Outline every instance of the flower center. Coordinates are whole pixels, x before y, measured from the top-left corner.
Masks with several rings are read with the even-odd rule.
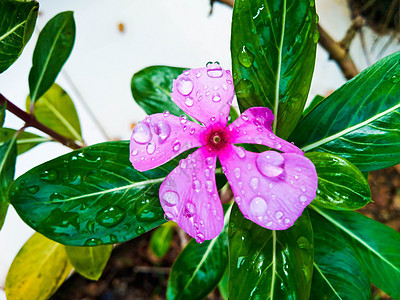
[[[203,138],[203,145],[207,146],[210,151],[218,151],[225,147],[229,140],[229,135],[225,129],[226,128],[217,128],[213,127],[215,128],[211,128],[204,133]]]
[[[217,135],[216,134],[213,138],[213,142],[216,144],[218,144],[221,140],[221,138]]]

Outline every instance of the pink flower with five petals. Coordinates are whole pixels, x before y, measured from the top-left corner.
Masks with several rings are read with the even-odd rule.
[[[216,63],[203,68],[187,70],[173,82],[172,100],[186,113],[203,124],[188,121],[185,115],[178,117],[165,112],[149,116],[134,128],[130,144],[130,160],[135,168],[140,171],[145,171],[161,165],[185,151],[195,147],[200,147],[186,158],[181,160],[179,164],[164,180],[159,191],[160,201],[167,218],[174,221],[198,242],[215,238],[223,228],[223,212],[216,185],[215,175],[217,156],[232,189],[237,204],[245,217],[263,227],[273,230],[283,230],[291,227],[309,203],[315,198],[318,180],[315,168],[311,161],[305,157],[302,151],[294,145],[278,137],[272,132],[271,127],[274,117],[270,109],[263,107],[248,108],[237,120],[227,126],[228,117],[234,95],[234,89],[230,72],[224,70]],[[261,144],[279,151],[270,150],[260,153],[250,152],[234,144]]]

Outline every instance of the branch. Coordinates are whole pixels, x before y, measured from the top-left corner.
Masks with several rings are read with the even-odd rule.
[[[319,40],[319,44],[329,53],[331,59],[335,60],[339,66],[342,72],[347,79],[350,79],[354,77],[359,73],[354,63],[349,54],[348,49],[348,42],[353,38],[355,33],[355,29],[359,26],[359,20],[355,20],[352,25],[347,34],[345,38],[342,42],[336,42],[318,23],[318,29],[320,36]],[[210,0],[211,5],[215,2],[219,2],[227,5],[233,8],[234,0]]]
[[[25,127],[33,127],[42,131],[47,134],[55,140],[68,147],[74,149],[78,149],[83,148],[77,144],[71,139],[65,137],[56,132],[48,127],[37,120],[35,116],[24,111],[19,108],[7,99],[0,93],[0,105],[6,105],[6,109],[21,119],[25,122]]]

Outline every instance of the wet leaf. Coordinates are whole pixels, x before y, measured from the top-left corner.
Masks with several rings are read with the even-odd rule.
[[[7,102],[5,102],[4,105],[0,105],[0,128],[3,127],[5,119],[6,107]]]
[[[4,0],[0,2],[0,73],[4,72],[7,69],[16,61],[22,52],[25,46],[28,42],[33,32],[38,14],[39,3],[35,1],[20,1]]]
[[[27,296],[31,299],[48,299],[58,288],[65,280],[72,270],[72,266],[69,262],[64,246],[52,241],[37,233],[35,233],[25,244],[20,250],[14,260],[8,272],[5,285],[5,290],[7,299],[18,300],[26,300]]]
[[[41,143],[51,141],[51,139],[46,137],[42,137],[32,133],[23,131],[17,137],[17,154],[19,155],[31,149]],[[12,138],[16,132],[16,130],[8,128],[0,128],[0,145],[1,147],[4,143]]]
[[[45,26],[39,35],[33,55],[33,63],[29,75],[29,83],[30,95],[32,102],[36,101],[51,87],[62,67],[71,53],[75,38],[75,24],[73,14],[74,13],[70,11],[60,13],[51,19]]]
[[[74,268],[78,273],[87,278],[91,280],[98,280],[102,274],[103,270],[107,263],[111,254],[113,247],[112,245],[102,245],[104,246],[90,247],[82,247],[66,246],[66,251],[69,259]]]
[[[173,234],[174,229],[173,228],[173,222],[169,222],[165,224],[164,224],[153,231],[150,241],[150,248],[155,255],[160,258],[164,256],[168,251],[171,245]]]

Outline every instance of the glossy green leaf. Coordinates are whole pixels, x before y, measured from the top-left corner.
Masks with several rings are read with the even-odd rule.
[[[300,120],[300,121],[304,119],[317,105],[325,99],[326,98],[320,95],[316,95],[312,100],[310,104],[307,106],[303,112],[302,117]]]
[[[311,295],[310,299],[315,300],[326,299],[371,300],[371,290],[369,280],[364,267],[357,253],[342,231],[329,223],[322,217],[312,210],[310,210],[310,215],[314,231],[314,241],[315,245],[314,252],[314,268]]]
[[[20,216],[26,223],[37,231],[54,240],[66,245],[79,246],[85,245],[90,246],[119,243],[134,238],[155,227],[165,222],[163,210],[159,202],[159,188],[162,182],[172,169],[178,165],[178,158],[158,168],[145,172],[140,172],[134,169],[129,161],[129,141],[117,141],[98,144],[75,151],[47,162],[32,169],[15,180],[10,189],[10,201]]]
[[[35,1],[22,1],[2,0],[0,3],[0,73],[4,72],[7,69],[15,62],[22,52],[25,46],[28,42],[33,32],[38,14],[39,3]]]
[[[211,240],[207,240],[200,244],[193,239],[188,244],[179,255],[174,264],[171,270],[167,290],[167,299],[171,300],[188,299],[196,300],[197,299],[204,299],[217,285],[225,272],[228,261],[228,255],[227,250],[228,246],[227,231],[228,221],[232,205],[225,214],[224,227],[219,236]]]
[[[168,222],[168,223],[164,224],[153,231],[150,241],[150,248],[155,255],[160,258],[164,256],[168,251],[170,248],[174,231],[173,226],[174,223]]]
[[[318,104],[298,125],[289,139],[294,142],[305,151],[323,151],[342,156],[354,164],[363,172],[385,168],[400,163],[400,91],[398,83],[400,82],[400,51],[379,61],[348,82]]]
[[[4,105],[0,105],[0,128],[4,125],[5,117],[6,110],[6,106],[7,102],[5,102]]]
[[[46,137],[42,137],[32,133],[23,131],[25,132],[18,133],[20,134],[17,137],[17,154],[19,155],[31,149],[41,143],[51,141],[51,139]],[[9,140],[15,135],[16,131],[16,130],[8,128],[0,128],[0,146],[4,145],[5,142]]]
[[[380,223],[355,212],[341,212],[330,210],[326,210],[313,206],[314,210],[323,217],[327,223],[342,232],[349,244],[352,244],[360,259],[371,282],[386,293],[396,299],[400,299],[400,234],[394,230]]]
[[[306,154],[306,157],[310,159],[316,167],[318,178],[318,186],[316,198],[314,199],[312,203],[318,206],[331,209],[344,210],[355,210],[363,207],[371,201],[371,193],[369,187],[368,182],[362,173],[352,164],[348,161],[336,155],[322,152],[311,152]]]
[[[113,247],[112,245],[101,245],[103,246],[91,247],[82,247],[66,246],[66,251],[69,259],[74,268],[78,273],[87,278],[93,280],[98,280],[102,274],[103,270],[107,263],[111,254]]]
[[[20,250],[14,260],[8,272],[5,285],[5,290],[7,299],[14,300],[39,299],[48,299],[58,288],[65,280],[72,270],[72,266],[68,259],[66,251],[64,246],[52,241],[37,233],[35,233],[25,244]]]
[[[254,106],[264,106],[271,109],[275,117],[272,130],[285,139],[291,133],[301,116],[309,90],[315,62],[316,44],[318,38],[317,23],[317,16],[315,10],[314,1],[306,0],[284,0],[280,1],[264,0],[249,0],[245,1],[235,1],[232,23],[231,48],[233,74],[235,89],[241,111]]]
[[[135,100],[144,110],[148,114],[161,113],[166,110],[170,111],[171,114],[178,116],[185,113],[171,100],[171,95],[173,80],[177,78],[186,68],[182,68],[165,66],[150,66],[134,74],[131,81],[131,88],[132,94]]]
[[[229,229],[229,300],[256,299],[308,299],[310,290],[313,268],[313,235],[310,218],[306,209],[293,226],[286,230],[280,231],[272,231],[264,228],[244,218],[236,203],[231,214]]]
[[[229,292],[229,268],[227,267],[225,271],[223,276],[218,284],[218,288],[220,293],[223,300],[229,300],[228,296]]]
[[[54,83],[47,92],[34,103],[34,115],[39,121],[63,136],[82,142],[80,122],[74,104],[68,94],[58,85]],[[31,103],[29,95],[26,100],[26,109],[29,111]]]
[[[48,22],[40,33],[37,42],[33,55],[32,66],[29,75],[29,83],[30,95],[33,102],[37,101],[53,84],[57,76],[70,54],[72,50],[75,38],[75,24],[72,11],[66,11],[58,14]]]
[[[10,184],[14,178],[16,159],[17,154],[16,143],[16,134],[10,140],[4,143],[0,147],[0,229],[2,228],[7,212],[9,203],[8,202],[8,198],[7,191]]]

